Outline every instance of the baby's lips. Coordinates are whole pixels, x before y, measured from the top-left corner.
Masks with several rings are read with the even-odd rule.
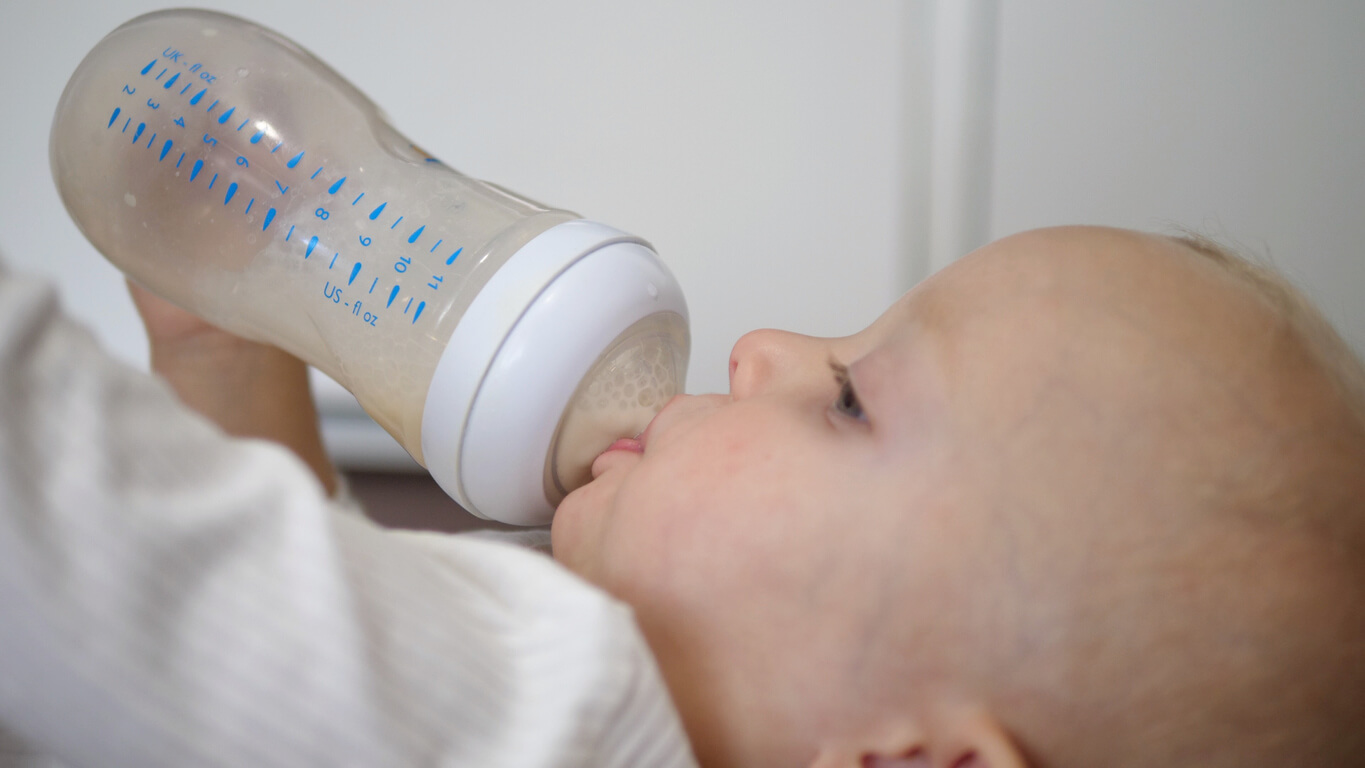
[[[638,439],[630,438],[620,438],[608,447],[605,452],[609,452],[619,450],[629,451],[639,453],[643,453],[644,449],[642,444]]]

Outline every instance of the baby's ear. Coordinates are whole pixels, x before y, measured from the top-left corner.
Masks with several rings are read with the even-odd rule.
[[[1028,768],[1022,753],[992,715],[980,708],[954,710],[945,716],[934,718],[931,728],[925,729],[906,721],[873,729],[858,738],[825,745],[810,768]]]
[[[991,714],[983,710],[974,708],[958,711],[946,717],[935,734],[934,740],[926,754],[932,758],[926,765],[935,768],[1028,768],[1019,748]]]

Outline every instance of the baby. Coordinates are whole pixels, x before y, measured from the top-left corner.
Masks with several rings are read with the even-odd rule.
[[[1062,228],[1011,236],[969,255],[913,289],[864,332],[835,340],[758,330],[739,339],[730,360],[731,394],[675,398],[637,441],[621,441],[595,460],[592,482],[567,496],[553,520],[554,556],[569,570],[630,606],[698,759],[705,766],[1016,768],[1023,766],[1355,766],[1365,762],[1365,384],[1361,365],[1315,311],[1284,283],[1202,241],[1096,228]],[[157,367],[186,402],[235,434],[267,437],[292,448],[326,485],[335,482],[317,437],[300,362],[209,329],[147,296],[139,296]],[[376,570],[406,567],[397,556],[365,561]],[[441,658],[422,661],[436,675]]]

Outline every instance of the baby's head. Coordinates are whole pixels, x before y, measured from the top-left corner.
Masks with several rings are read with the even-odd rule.
[[[562,503],[553,526],[556,555],[572,569],[632,604],[703,762],[747,766],[902,764],[942,766],[1353,765],[1365,760],[1365,441],[1365,374],[1343,344],[1291,288],[1204,243],[1107,229],[1069,228],[1025,233],[983,248],[919,285],[862,333],[832,340],[762,330],[742,337],[731,356],[731,395],[676,399],[643,435],[644,452],[608,451],[593,466],[595,480]]]

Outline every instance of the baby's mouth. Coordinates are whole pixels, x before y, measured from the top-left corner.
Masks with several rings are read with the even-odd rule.
[[[640,440],[635,438],[620,438],[610,445],[603,453],[621,450],[643,454],[644,447]]]

